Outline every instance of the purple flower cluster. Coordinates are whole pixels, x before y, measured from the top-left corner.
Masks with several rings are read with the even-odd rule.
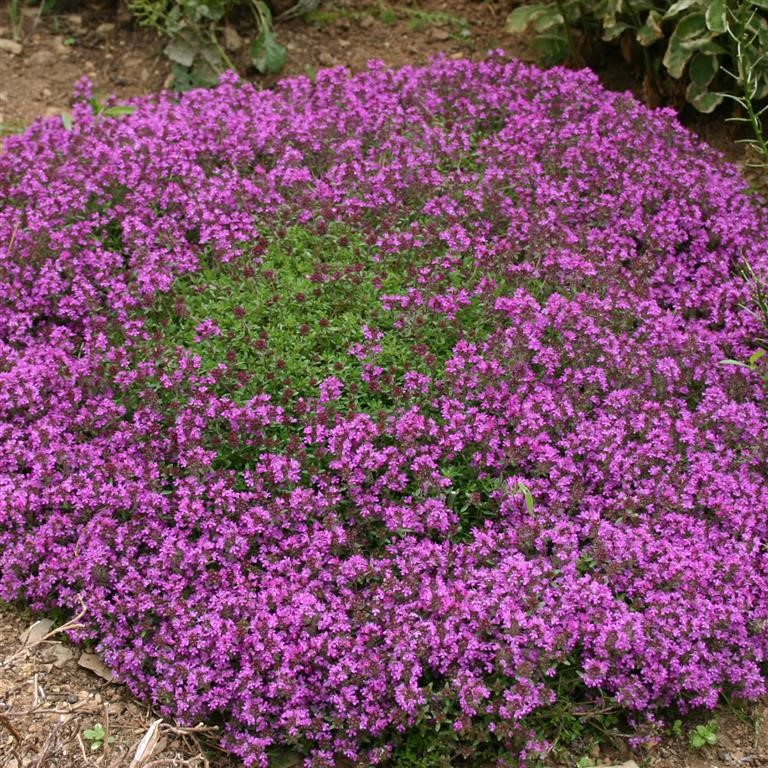
[[[264,766],[273,746],[296,745],[319,767],[342,755],[354,761],[380,761],[417,723],[448,723],[460,755],[483,735],[509,756],[534,746],[533,718],[555,702],[562,670],[575,668],[588,692],[615,700],[641,725],[665,707],[712,706],[723,692],[750,697],[764,694],[768,630],[768,408],[760,376],[718,361],[748,358],[760,333],[740,265],[766,273],[765,216],[751,204],[737,171],[690,137],[667,111],[651,113],[625,95],[604,92],[590,73],[536,70],[496,56],[484,63],[438,60],[427,67],[392,71],[376,63],[357,76],[337,68],[261,91],[228,75],[217,89],[137,101],[135,114],[114,120],[77,105],[71,131],[51,118],[8,140],[0,162],[0,597],[45,609],[87,604],[90,635],[121,679],[171,717],[224,722],[227,744],[250,765]],[[295,224],[322,233],[334,222],[364,234],[372,259],[407,270],[408,288],[379,297],[390,326],[367,325],[348,355],[364,367],[359,387],[387,395],[393,406],[376,412],[344,406],[349,383],[332,369],[317,382],[316,397],[281,403],[266,394],[244,400],[220,388],[228,363],[207,369],[193,350],[179,350],[174,362],[144,352],[159,342],[145,317],[179,277],[215,265],[258,264],[266,239]],[[406,372],[391,373],[386,335],[429,324],[457,337],[444,359],[416,343]],[[251,458],[236,469],[218,460],[221,445],[238,446]],[[211,318],[196,327],[197,340],[215,339],[223,331]],[[519,489],[530,488],[533,512]]]

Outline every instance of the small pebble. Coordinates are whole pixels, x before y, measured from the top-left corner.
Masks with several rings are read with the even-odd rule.
[[[7,39],[0,39],[0,51],[14,55],[20,55],[23,51],[23,46],[19,43],[13,40]]]

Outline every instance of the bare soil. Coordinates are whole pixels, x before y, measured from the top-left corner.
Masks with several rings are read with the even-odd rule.
[[[0,768],[232,768],[238,763],[217,749],[215,728],[185,729],[163,719],[130,696],[122,686],[107,681],[108,671],[56,633],[26,644],[21,636],[38,617],[0,604]],[[38,2],[24,9],[20,33],[14,41],[7,0],[0,0],[0,137],[19,131],[38,117],[57,115],[69,107],[74,84],[86,74],[100,93],[129,98],[172,86],[171,66],[162,53],[163,43],[150,31],[136,27],[120,2],[57,0],[53,12],[42,14]],[[286,75],[311,74],[321,67],[343,65],[358,71],[372,58],[394,66],[425,63],[440,51],[449,57],[478,59],[499,46],[525,61],[535,61],[535,53],[528,41],[511,38],[504,33],[504,18],[515,3],[510,0],[423,0],[419,3],[395,2],[385,6],[375,0],[340,0],[323,4],[324,11],[311,25],[299,19],[278,25],[277,35],[287,48]],[[768,704],[759,702],[746,705],[723,706],[713,713],[703,713],[691,723],[717,720],[717,744],[700,751],[689,748],[686,736],[668,738],[652,750],[631,752],[619,744],[592,751],[593,764],[651,768],[768,768]],[[690,119],[688,125],[734,160],[741,156],[733,132],[721,119]],[[600,60],[598,73],[609,88],[641,92],[641,84],[620,61]],[[230,51],[246,70],[247,46]],[[99,723],[104,731],[103,739],[87,738]],[[276,78],[255,78],[257,82],[268,88]],[[249,30],[237,28],[244,39]]]

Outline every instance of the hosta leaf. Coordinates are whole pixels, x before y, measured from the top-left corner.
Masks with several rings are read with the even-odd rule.
[[[534,30],[539,33],[545,32],[557,26],[561,26],[564,22],[563,18],[555,6],[553,6],[541,12],[532,22]]]
[[[506,31],[511,34],[519,34],[525,32],[533,23],[536,18],[546,11],[549,11],[556,6],[549,4],[535,4],[521,6],[513,10],[507,18],[506,25]]]
[[[669,39],[663,62],[671,77],[676,78],[681,77],[686,65],[696,49],[705,45],[711,40],[711,33],[707,33],[705,19],[703,14],[696,12],[683,17],[678,23]]]
[[[726,49],[722,46],[712,40],[708,40],[702,44],[698,46],[698,50],[702,53],[708,54],[712,54],[718,56],[727,53]]]
[[[665,13],[663,18],[667,19],[671,18],[688,9],[694,6],[701,6],[702,2],[699,0],[679,0],[673,3]]]
[[[687,41],[696,39],[707,33],[706,20],[704,14],[697,12],[693,12],[680,19],[672,34],[673,37],[677,37],[681,41]]]
[[[661,25],[662,18],[659,11],[651,10],[646,18],[645,23],[637,30],[636,37],[637,41],[643,46],[648,46],[652,44],[656,41],[663,38],[664,34]]]
[[[725,97],[723,93],[708,91],[705,87],[701,88],[691,81],[686,90],[686,100],[694,106],[699,112],[706,113],[711,113],[721,104]]]
[[[606,41],[611,41],[617,38],[626,30],[630,28],[629,24],[621,22],[615,22],[608,26],[604,26],[604,29],[602,39]]]
[[[706,25],[710,31],[718,33],[725,33],[727,28],[726,8],[726,0],[710,0],[705,13]]]
[[[715,76],[719,68],[719,62],[716,56],[699,52],[692,57],[689,66],[689,76],[692,83],[699,87],[704,88],[710,84]]]
[[[613,26],[616,22],[616,17],[619,11],[618,4],[618,0],[606,0],[602,8],[602,23],[604,29]]]

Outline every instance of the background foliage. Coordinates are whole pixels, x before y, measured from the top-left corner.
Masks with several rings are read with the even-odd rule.
[[[768,0],[586,0],[556,0],[552,2],[523,5],[512,11],[507,21],[507,29],[514,33],[533,32],[552,57],[579,59],[579,43],[600,40],[619,43],[623,55],[631,63],[642,64],[647,100],[651,102],[679,94],[699,111],[709,113],[722,103],[725,92],[740,93],[747,76],[751,78],[754,99],[762,101],[768,94],[768,22],[766,15]],[[741,41],[742,50],[737,53],[737,41]]]

